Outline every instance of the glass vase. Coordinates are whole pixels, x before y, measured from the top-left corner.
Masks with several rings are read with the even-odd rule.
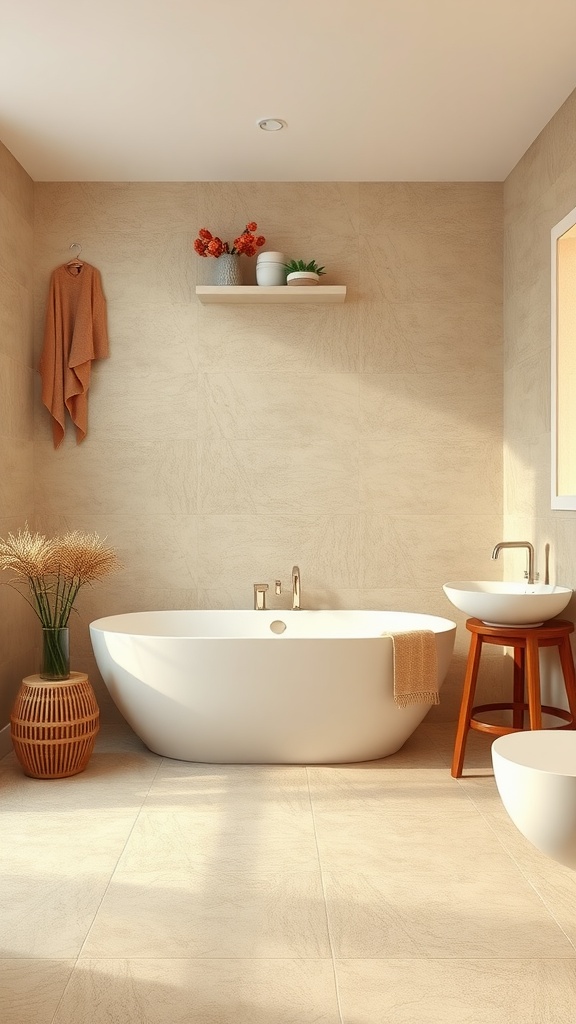
[[[56,628],[46,627],[42,629],[43,637],[42,662],[40,675],[41,679],[54,681],[68,679],[70,675],[69,634],[69,627]]]
[[[240,255],[232,254],[223,254],[215,260],[216,265],[215,270],[215,285],[232,286],[242,285],[241,272]]]

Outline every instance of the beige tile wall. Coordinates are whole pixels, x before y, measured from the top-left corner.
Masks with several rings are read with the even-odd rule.
[[[0,143],[0,537],[15,529],[25,520],[33,524],[33,345],[32,322],[33,268],[33,182],[7,149]],[[30,645],[34,646],[37,625],[26,603],[6,586],[0,586],[0,729],[6,724],[13,699],[23,675],[31,670]],[[0,581],[10,578],[4,573]]]
[[[288,580],[293,562],[301,566],[304,603],[309,607],[379,607],[453,614],[441,588],[446,579],[499,576],[500,566],[490,561],[490,549],[501,536],[502,327],[501,284],[502,188],[497,184],[60,184],[36,184],[35,257],[35,331],[38,356],[50,270],[68,258],[70,242],[82,242],[82,257],[100,268],[109,309],[111,358],[96,366],[91,390],[88,439],[78,448],[71,433],[59,451],[53,451],[48,419],[36,398],[36,503],[39,524],[50,530],[66,526],[99,531],[117,547],[126,567],[118,578],[84,593],[73,632],[74,661],[95,675],[86,628],[91,619],[107,612],[164,607],[251,607],[254,581]],[[327,283],[346,283],[350,292],[343,307],[202,306],[195,299],[194,284],[208,280],[212,264],[194,255],[191,243],[201,225],[229,238],[254,217],[271,247],[296,257],[317,258],[328,267]],[[467,641],[462,628],[449,687],[437,715],[453,718]],[[246,261],[246,283],[254,278],[254,261]],[[100,687],[105,715],[113,714]],[[270,599],[285,608],[290,596]]]
[[[576,512],[550,510],[550,234],[552,227],[576,205],[576,95],[575,91],[551,120],[504,183],[504,361],[504,436],[505,534],[507,538],[533,540],[537,549],[538,567],[543,574],[546,545],[550,546],[550,580],[576,588]],[[509,570],[517,574],[524,568],[523,555],[509,560]],[[573,598],[565,616],[576,620],[576,602]]]

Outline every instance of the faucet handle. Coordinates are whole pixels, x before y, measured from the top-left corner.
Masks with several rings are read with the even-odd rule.
[[[269,588],[268,583],[256,583],[253,585],[254,589],[254,610],[266,610],[266,600],[265,595]]]
[[[282,591],[282,586],[281,581],[277,579],[276,581],[275,579],[275,593],[276,595],[280,595]]]

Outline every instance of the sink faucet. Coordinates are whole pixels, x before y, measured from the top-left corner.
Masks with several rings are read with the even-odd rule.
[[[301,581],[299,568],[296,564],[292,569],[292,610],[300,610],[301,606],[300,602],[301,596]]]
[[[501,550],[508,548],[526,548],[528,552],[528,568],[524,575],[527,579],[529,585],[534,584],[536,580],[534,569],[534,546],[529,542],[514,542],[500,542],[495,545],[492,554],[492,559],[497,559]]]
[[[254,583],[254,610],[266,610],[266,593],[269,588],[268,584],[262,583]]]

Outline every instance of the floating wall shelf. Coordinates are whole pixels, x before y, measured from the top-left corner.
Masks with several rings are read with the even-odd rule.
[[[196,289],[196,295],[203,304],[216,303],[239,304],[287,303],[298,304],[341,303],[345,301],[346,285],[288,286],[265,287],[255,285],[241,286],[220,286],[198,285]]]

